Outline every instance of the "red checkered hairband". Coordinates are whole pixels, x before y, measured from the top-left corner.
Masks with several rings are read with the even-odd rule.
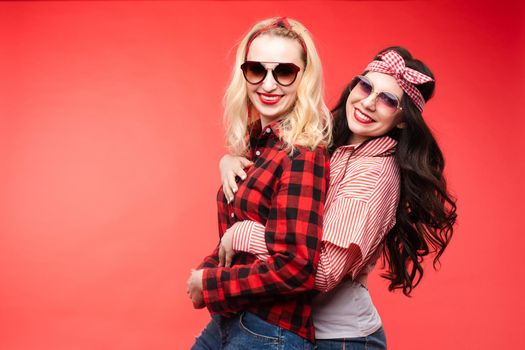
[[[395,51],[391,50],[379,56],[383,60],[381,61],[375,60],[370,63],[365,70],[387,74],[393,76],[403,90],[412,100],[421,113],[426,102],[418,89],[413,84],[417,85],[432,81],[434,80],[430,77],[413,69],[406,67],[404,59]]]
[[[286,17],[280,17],[273,22],[263,27],[254,33],[249,40],[246,46],[245,55],[245,59],[247,55],[250,47],[254,39],[263,33],[273,28],[279,28],[279,27],[287,29],[291,32],[295,33],[306,55],[307,52],[306,46],[301,36],[294,30]]]

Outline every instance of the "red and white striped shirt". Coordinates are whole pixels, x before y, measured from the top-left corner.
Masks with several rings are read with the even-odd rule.
[[[380,255],[382,240],[395,224],[397,206],[399,201],[400,181],[399,169],[394,158],[397,141],[385,135],[357,146],[353,145],[339,147],[332,156],[330,162],[330,184],[325,205],[323,233],[319,263],[315,280],[315,288],[324,292],[332,289],[346,276],[356,279],[361,273],[367,274],[366,267],[374,263]],[[233,249],[253,254],[263,261],[269,257],[265,239],[265,226],[253,221],[240,221],[228,229],[233,231]]]

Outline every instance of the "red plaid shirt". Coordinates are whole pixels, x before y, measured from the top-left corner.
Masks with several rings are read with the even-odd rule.
[[[329,176],[329,160],[324,146],[313,150],[298,146],[292,154],[283,148],[275,122],[262,129],[260,123],[256,123],[251,133],[250,141],[251,157],[255,164],[247,172],[247,178],[238,185],[238,190],[232,203],[228,204],[221,188],[218,195],[219,237],[237,221],[252,220],[265,224],[265,236],[270,257],[265,261],[258,260],[251,254],[236,254],[231,268],[218,268],[217,249],[201,263],[200,268],[204,268],[203,281],[203,292],[205,304],[211,312],[226,314],[243,310],[251,312],[265,320],[313,341],[314,333],[311,315],[311,300],[316,268],[319,258],[320,241],[322,230],[322,214]]]

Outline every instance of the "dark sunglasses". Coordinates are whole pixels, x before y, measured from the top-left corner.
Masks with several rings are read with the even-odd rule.
[[[395,113],[398,109],[402,111],[402,107],[400,107],[400,102],[397,96],[392,93],[384,91],[382,92],[374,92],[374,87],[371,81],[365,76],[357,75],[352,81],[350,86],[350,90],[361,99],[365,99],[373,93],[375,93],[377,97],[376,102],[376,106],[380,109],[387,113],[391,114]]]
[[[297,75],[301,68],[292,63],[279,63],[272,69],[266,67],[261,63],[278,63],[276,62],[245,61],[240,67],[247,82],[255,85],[261,83],[266,78],[268,71],[271,71],[274,79],[280,86],[288,86],[293,84],[296,79]]]

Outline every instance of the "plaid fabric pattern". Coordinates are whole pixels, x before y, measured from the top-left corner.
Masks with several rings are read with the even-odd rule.
[[[374,265],[381,252],[381,244],[385,236],[396,223],[396,211],[399,200],[400,182],[399,168],[393,156],[398,142],[386,135],[369,141],[357,148],[353,145],[340,146],[332,156],[330,162],[330,184],[325,205],[322,242],[318,267],[316,272],[315,289],[326,292],[334,288],[348,275],[354,280],[365,279],[369,269]],[[265,242],[264,225],[251,221],[243,221],[235,224],[228,230],[233,230],[233,250],[252,253],[262,260],[269,257]]]
[[[250,311],[265,320],[313,341],[314,335],[311,313],[311,302],[316,266],[318,262],[322,224],[322,215],[329,176],[329,162],[326,150],[322,147],[313,150],[297,146],[292,154],[284,149],[278,134],[278,125],[273,123],[262,130],[258,122],[250,134],[251,157],[255,164],[247,172],[247,178],[238,185],[238,190],[232,203],[228,204],[221,188],[218,194],[219,231],[220,236],[237,221],[250,220],[262,223],[265,227],[265,236],[270,257],[265,261],[258,260],[251,254],[236,254],[231,268],[217,268],[217,249],[199,265],[205,268],[203,278],[203,294],[206,305],[211,312],[225,314],[242,310]]]
[[[421,84],[426,82],[433,81],[433,79],[424,74],[405,66],[405,60],[396,52],[391,50],[381,55],[382,61],[372,61],[365,70],[387,74],[393,76],[403,90],[412,100],[421,113],[422,112],[425,104],[424,98],[414,84]]]

